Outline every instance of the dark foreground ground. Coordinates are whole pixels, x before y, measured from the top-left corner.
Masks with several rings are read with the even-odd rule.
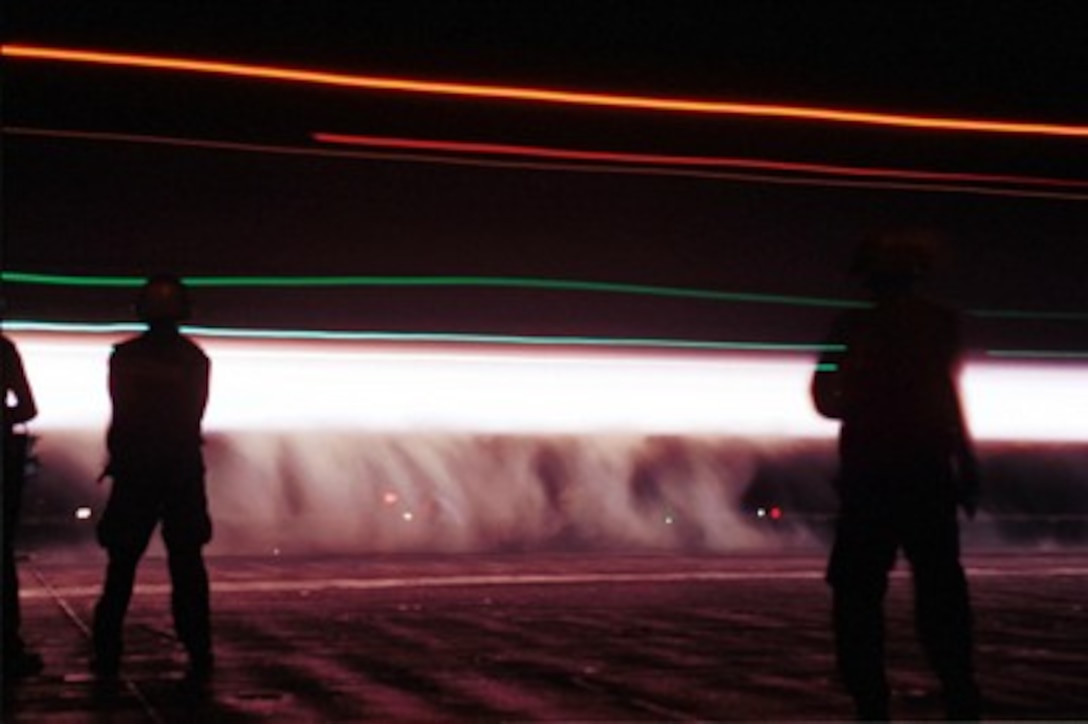
[[[101,576],[101,559],[93,553],[74,557],[40,553],[23,563],[25,634],[47,661],[43,675],[5,687],[4,721],[94,722],[165,721],[515,721],[833,720],[850,718],[850,707],[834,681],[821,555],[721,556],[512,555],[500,556],[333,558],[217,558],[210,560],[218,666],[210,683],[198,688],[183,680],[184,658],[173,641],[163,559],[145,560],[128,622],[128,653],[119,683],[103,686],[87,673],[87,626]],[[1088,719],[1088,616],[1088,557],[1078,553],[978,553],[967,557],[977,616],[978,663],[988,719]],[[898,718],[939,719],[940,709],[932,681],[912,637],[909,579],[898,576],[889,597],[890,666]]]

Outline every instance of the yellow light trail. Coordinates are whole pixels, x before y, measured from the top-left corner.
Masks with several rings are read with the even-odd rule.
[[[687,113],[862,125],[920,130],[1088,138],[1088,126],[886,113],[862,110],[677,98],[569,91],[556,89],[477,84],[364,75],[143,54],[85,50],[6,43],[0,49],[3,57],[219,75],[266,80],[418,94],[672,113]]]

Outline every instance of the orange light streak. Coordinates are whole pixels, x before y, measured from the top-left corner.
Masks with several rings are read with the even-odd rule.
[[[1040,177],[923,171],[888,168],[871,168],[743,158],[668,155],[568,149],[506,144],[412,139],[316,132],[311,135],[314,140],[321,143],[399,150],[523,157],[601,163],[619,163],[639,165],[716,168],[738,168],[752,170],[819,174],[868,178],[885,178],[929,181],[1010,184],[1088,189],[1088,182]]]
[[[552,89],[461,83],[338,73],[269,66],[139,54],[82,50],[17,44],[0,45],[0,52],[4,57],[208,74],[371,90],[473,98],[675,113],[687,113],[865,125],[922,130],[1088,138],[1088,126],[898,114],[844,109],[580,92]]]

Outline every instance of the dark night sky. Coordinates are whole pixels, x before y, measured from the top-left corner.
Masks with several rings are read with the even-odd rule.
[[[949,238],[950,258],[933,285],[964,308],[1088,311],[1088,202],[633,175],[518,170],[231,151],[8,134],[4,138],[4,269],[91,274],[141,274],[165,268],[187,275],[320,274],[533,276],[827,297],[858,296],[844,270],[852,248],[865,233],[906,224],[936,228]],[[82,3],[12,0],[5,4],[5,42],[141,52],[379,75],[572,89],[1087,125],[1085,13],[1076,2],[997,3],[625,2],[508,2]],[[255,81],[4,59],[4,128],[60,129],[315,148],[311,131],[650,153],[737,157],[934,171],[1041,176],[1088,182],[1088,140],[1003,137],[537,106],[307,87]],[[661,336],[791,342],[819,340],[829,312],[778,306],[672,301],[614,295],[473,290],[435,292],[374,290],[270,291],[205,290],[198,299],[200,323],[241,326]],[[126,293],[8,287],[13,318],[118,319],[126,316]],[[1083,349],[1087,322],[976,322],[974,345]]]

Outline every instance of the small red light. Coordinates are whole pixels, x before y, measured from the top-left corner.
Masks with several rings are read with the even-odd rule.
[[[781,507],[775,506],[770,509],[769,514],[772,520],[780,520],[783,514]]]

